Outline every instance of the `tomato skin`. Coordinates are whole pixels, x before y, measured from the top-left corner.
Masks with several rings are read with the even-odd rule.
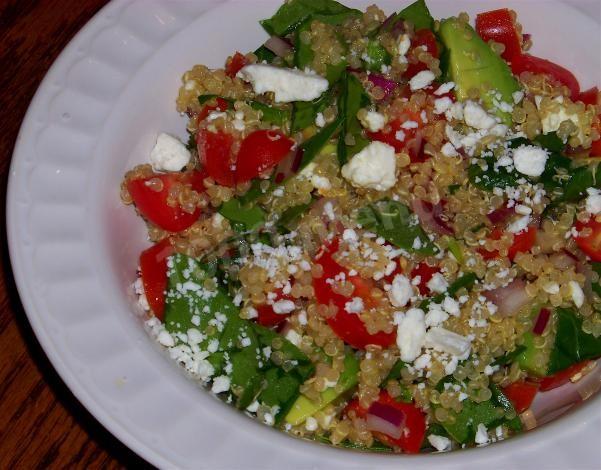
[[[594,217],[592,217],[587,223],[577,221],[575,225],[576,230],[580,232],[585,228],[593,230],[589,236],[581,236],[581,235],[574,237],[576,243],[582,251],[590,257],[594,262],[601,262],[601,223],[597,222]]]
[[[374,307],[374,302],[370,294],[373,284],[370,280],[366,280],[357,275],[350,276],[348,270],[341,266],[331,256],[338,251],[338,239],[328,245],[323,246],[316,258],[315,262],[321,265],[323,269],[323,275],[319,278],[313,278],[313,285],[318,303],[325,305],[333,304],[337,309],[337,314],[327,319],[329,325],[335,333],[339,337],[346,343],[358,349],[364,349],[367,345],[372,344],[387,347],[393,344],[397,338],[395,332],[388,333],[380,332],[373,334],[369,334],[359,315],[345,311],[345,304],[352,299],[335,293],[326,281],[341,273],[345,274],[347,280],[353,283],[354,287],[353,297],[361,297],[366,307]]]
[[[421,46],[425,47],[426,49],[433,57],[438,58],[439,54],[439,48],[434,33],[428,29],[422,29],[415,32],[414,36],[411,41],[411,50]],[[414,63],[409,62],[407,69],[402,75],[406,78],[410,78],[422,71],[427,70],[427,66],[424,62],[418,61]]]
[[[595,157],[601,157],[601,139],[592,142],[590,153],[590,156]]]
[[[295,142],[285,136],[282,132],[271,130],[257,130],[248,135],[242,142],[237,156],[236,165],[236,182],[241,183],[249,181],[277,165],[290,151]]]
[[[172,255],[174,251],[169,239],[167,238],[145,250],[141,253],[139,262],[141,277],[147,301],[152,311],[157,318],[162,321],[164,316],[165,302],[165,294],[167,287],[167,258]]]
[[[158,174],[145,178],[130,180],[127,185],[128,190],[138,211],[148,220],[162,229],[172,232],[180,232],[191,226],[198,218],[201,212],[198,208],[194,213],[185,212],[179,205],[172,207],[167,204],[167,200],[170,188],[177,183],[190,184],[198,192],[205,191],[201,181],[207,176],[203,173],[198,171],[190,173],[170,173]],[[164,188],[160,191],[155,191],[145,184],[152,178],[161,179]]]
[[[257,322],[261,325],[267,327],[273,327],[278,325],[287,319],[291,314],[279,314],[274,311],[273,305],[267,304],[262,304],[255,307],[258,313]],[[277,297],[274,299],[274,303],[279,300],[294,300],[291,296],[283,294],[281,289],[279,289],[275,292]]]
[[[382,390],[377,401],[381,404],[392,407],[404,413],[405,417],[405,428],[400,438],[396,439],[380,432],[374,432],[374,434],[380,441],[389,446],[401,448],[404,452],[412,454],[419,453],[426,431],[426,422],[425,415],[412,403],[398,402],[393,398],[384,390]],[[352,410],[360,418],[365,419],[369,411],[361,407],[358,400],[354,400],[344,409],[347,414]]]
[[[430,266],[424,262],[420,262],[417,266],[413,268],[410,275],[412,279],[420,275],[420,283],[418,284],[418,288],[421,295],[425,296],[431,293],[429,287],[428,289],[427,284],[434,275],[435,274],[440,272],[439,268],[435,266]]]
[[[506,61],[511,61],[522,53],[520,37],[516,29],[515,24],[508,9],[499,9],[478,14],[475,22],[477,34],[486,42],[492,40],[498,43],[504,44],[505,48],[502,56]]]
[[[575,76],[568,70],[550,61],[533,56],[529,54],[523,54],[513,58],[511,65],[512,71],[516,76],[525,71],[537,74],[546,74],[552,77],[556,80],[570,89],[572,99],[576,100],[580,92],[580,86]]]
[[[424,124],[421,119],[420,113],[404,111],[388,124],[385,129],[375,132],[367,132],[368,138],[372,141],[380,141],[394,147],[396,154],[405,151],[409,153],[412,163],[421,162],[425,160],[422,150],[422,139],[420,131]],[[401,127],[403,123],[409,121],[417,123],[417,127],[406,129]],[[401,140],[397,139],[396,135],[398,131],[402,131],[405,137]]]
[[[535,245],[537,231],[537,227],[531,226],[526,229],[514,235],[513,243],[508,250],[508,258],[513,261],[518,252],[528,252]],[[489,260],[499,258],[499,254],[498,250],[494,250],[490,251],[480,247],[477,251],[480,253],[484,260]],[[493,240],[499,240],[505,231],[497,227],[490,234],[489,238]]]
[[[578,100],[588,105],[595,105],[599,104],[599,91],[596,86],[581,92],[578,96]]]
[[[231,135],[221,131],[217,132],[212,132],[202,127],[197,134],[197,145],[199,157],[201,163],[208,174],[212,178],[219,184],[223,186],[232,187],[236,184],[235,178],[234,165],[235,161],[232,150],[234,140]]]
[[[230,78],[234,78],[236,75],[247,63],[246,57],[244,55],[237,51],[232,57],[230,61],[226,64],[225,71]]]
[[[540,391],[548,391],[561,386],[569,382],[571,378],[580,372],[584,367],[588,365],[590,361],[587,360],[573,365],[564,370],[547,377],[544,377],[540,382]]]
[[[520,414],[527,410],[531,405],[538,390],[538,385],[534,383],[523,381],[519,381],[510,384],[502,389],[502,390],[505,395],[511,402],[518,414]]]

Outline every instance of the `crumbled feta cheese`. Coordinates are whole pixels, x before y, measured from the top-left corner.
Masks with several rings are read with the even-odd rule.
[[[293,301],[284,299],[276,301],[273,305],[273,309],[274,313],[279,314],[287,314],[293,311],[296,307]]]
[[[445,297],[444,301],[443,302],[443,307],[445,311],[451,315],[455,316],[459,315],[460,311],[460,307],[458,302],[454,299],[451,297]]]
[[[450,142],[446,142],[441,148],[441,152],[444,156],[449,157],[454,157],[459,155],[455,148]]]
[[[174,338],[165,330],[164,330],[159,333],[157,337],[157,341],[162,345],[166,347],[173,347],[175,344]]]
[[[434,101],[434,107],[435,105],[434,113],[439,114],[445,113],[453,104],[453,101],[448,97],[441,97],[443,98],[439,98]]]
[[[415,129],[419,127],[419,125],[416,121],[410,120],[408,121],[406,121],[401,124],[401,128],[408,130],[409,129]]]
[[[400,356],[401,360],[408,363],[412,362],[420,355],[424,342],[426,333],[425,318],[424,310],[413,308],[408,310],[405,314],[399,312],[395,314],[395,323],[398,325],[396,342],[400,352]]]
[[[443,95],[449,92],[455,87],[455,83],[453,82],[447,82],[443,84],[433,93],[437,96]]]
[[[450,449],[451,441],[447,437],[431,434],[427,436],[430,443],[437,451],[442,452]]]
[[[301,343],[302,339],[302,336],[297,332],[293,329],[291,329],[286,333],[285,338],[293,344],[298,347]]]
[[[305,429],[310,432],[316,431],[318,428],[318,423],[316,419],[312,417],[308,417],[305,422]]]
[[[348,241],[357,241],[358,239],[357,233],[352,229],[345,229],[343,233],[343,240]]]
[[[562,122],[567,121],[571,121],[578,129],[580,138],[584,137],[582,127],[583,127],[578,115],[574,113],[568,113],[566,108],[563,104],[563,98],[562,96],[551,99],[557,103],[552,113],[548,111],[541,113],[541,125],[543,134],[547,134],[558,130]],[[537,107],[540,110],[543,99],[550,100],[550,98],[544,98],[536,95],[535,100]]]
[[[395,136],[396,140],[403,142],[405,139],[406,135],[404,131],[402,130],[398,130],[397,132],[396,130]]]
[[[497,123],[494,117],[490,116],[481,106],[473,101],[469,100],[465,103],[463,112],[464,114],[464,120],[467,125],[476,129],[484,130],[492,128]]]
[[[540,147],[529,145],[522,145],[513,151],[513,159],[516,170],[524,175],[536,177],[540,176],[544,171],[548,156],[548,154],[546,150]]]
[[[448,283],[444,277],[441,273],[435,273],[429,281],[428,280],[427,286],[432,292],[441,293],[445,292],[448,288]]]
[[[475,443],[480,445],[487,444],[489,441],[488,433],[487,429],[485,425],[481,423],[479,423],[477,427],[477,431],[475,437]]]
[[[252,84],[254,92],[258,94],[269,92],[274,92],[276,102],[311,101],[317,98],[328,89],[329,84],[326,79],[315,74],[308,73],[293,69],[283,68],[265,64],[251,64],[244,67],[238,72],[237,76],[242,79]]]
[[[406,60],[405,56],[409,50],[411,45],[411,41],[408,35],[407,34],[403,34],[399,37],[398,46],[399,62],[403,63],[407,61]]]
[[[224,375],[216,377],[213,381],[213,384],[211,390],[213,393],[217,394],[228,391],[230,387],[230,378]]]
[[[429,70],[425,70],[418,73],[410,79],[409,83],[411,91],[415,91],[426,87],[434,81],[435,77],[434,73]]]
[[[560,288],[558,283],[554,282],[549,282],[551,283],[546,283],[543,287],[543,289],[546,293],[551,294],[555,294],[559,293]]]
[[[367,128],[372,132],[376,132],[384,128],[386,121],[385,116],[380,113],[373,111],[368,111],[366,115],[362,121],[363,126]]]
[[[526,215],[519,218],[510,224],[507,228],[508,231],[512,233],[516,234],[521,232],[527,228],[530,222],[530,215]]]
[[[374,189],[380,191],[384,191],[390,189],[396,182],[396,162],[395,151],[393,147],[387,144],[377,141],[372,142],[358,153],[347,163],[342,168],[341,172],[343,177],[356,187]]]
[[[586,210],[589,214],[596,215],[601,212],[601,191],[593,187],[587,189],[588,196],[587,196],[585,204]]]
[[[471,347],[471,343],[468,338],[440,327],[433,327],[426,333],[424,341],[426,347],[430,347],[438,351],[453,355],[461,359],[465,359],[468,357]]]
[[[528,215],[532,213],[532,209],[529,207],[522,204],[519,204],[515,206],[515,211],[517,214],[524,215]]]
[[[315,125],[321,128],[322,127],[324,127],[326,123],[323,113],[319,112],[316,117],[315,120]]]
[[[572,299],[575,305],[579,308],[583,305],[585,297],[584,298],[584,293],[580,285],[575,281],[570,281],[569,284],[570,291]]]
[[[519,90],[517,91],[512,93],[512,97],[514,104],[519,104],[522,100],[524,96],[524,92]]]
[[[364,304],[362,298],[360,297],[353,297],[352,300],[345,303],[345,310],[349,313],[357,313],[357,314],[362,312],[364,308]]]
[[[150,154],[150,163],[155,171],[167,171],[172,172],[181,171],[189,162],[191,156],[190,152],[180,140],[166,133],[161,133],[158,137],[155,145]]]
[[[427,314],[426,313],[425,320],[426,326],[430,327],[434,327],[438,326],[448,319],[449,315],[438,306],[433,304],[430,307]]]
[[[330,180],[326,177],[318,175],[312,175],[311,180],[312,185],[317,189],[326,190],[332,189],[331,188],[331,184]]]
[[[390,291],[388,293],[389,298],[393,306],[398,307],[404,307],[410,300],[413,295],[413,289],[410,281],[405,275],[399,274],[394,277]]]

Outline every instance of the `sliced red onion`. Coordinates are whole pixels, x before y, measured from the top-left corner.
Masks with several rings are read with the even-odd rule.
[[[497,314],[504,316],[510,316],[515,314],[531,301],[530,297],[526,294],[526,282],[521,279],[516,279],[506,286],[488,291],[483,292],[483,295],[490,301],[498,307]]]
[[[368,75],[368,80],[375,86],[377,86],[383,89],[385,94],[383,99],[388,98],[398,86],[397,82],[388,79],[378,74],[372,73]]]
[[[546,392],[541,392],[537,393],[531,406],[530,411],[535,419],[537,427],[550,421],[580,402],[587,399],[597,392],[601,389],[601,368],[598,363],[591,371],[575,383],[569,382],[559,387]]]
[[[535,335],[542,335],[547,325],[550,318],[551,312],[549,309],[544,308],[540,310],[540,311],[537,317],[533,330],[532,330]]]
[[[391,406],[379,403],[380,402],[374,402],[370,407],[366,418],[367,424],[367,428],[372,431],[380,432],[395,439],[400,438],[404,427],[404,423],[406,418],[404,413]]]
[[[508,208],[504,203],[502,206],[494,210],[487,215],[487,217],[494,226],[498,226],[506,222],[510,216],[512,216],[515,212],[514,208]]]
[[[434,205],[420,199],[414,199],[412,203],[412,208],[419,219],[421,224],[427,229],[441,235],[453,235],[454,233],[443,216],[443,207],[441,203]]]
[[[275,182],[279,184],[280,183],[297,173],[302,159],[303,152],[299,145],[296,150],[292,150],[280,161],[276,167],[275,172]]]
[[[278,36],[271,36],[263,45],[270,50],[275,54],[280,57],[284,57],[293,49],[290,43]]]
[[[554,253],[550,256],[550,260],[554,267],[561,270],[564,270],[577,265],[578,259],[573,256],[568,250],[564,250],[561,252]]]

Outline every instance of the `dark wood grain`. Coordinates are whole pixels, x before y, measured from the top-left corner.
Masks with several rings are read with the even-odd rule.
[[[106,431],[78,402],[59,378],[38,344],[28,323],[16,291],[8,257],[5,230],[2,237],[0,284],[0,469],[43,468],[139,468],[149,466]],[[0,139],[0,172],[3,190],[0,205],[0,215],[5,221],[6,184],[12,151],[20,125],[33,94],[49,67],[76,32],[105,4],[107,0],[0,0]]]

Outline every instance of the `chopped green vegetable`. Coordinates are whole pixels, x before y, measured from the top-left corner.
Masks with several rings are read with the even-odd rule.
[[[459,184],[452,184],[448,186],[449,193],[452,195],[456,193],[461,187],[461,185]]]
[[[556,132],[550,132],[552,133],[538,135],[534,141],[544,148],[551,152],[561,152],[565,149],[565,145],[562,140],[558,137]]]
[[[272,63],[276,57],[275,53],[263,45],[254,51],[254,53],[257,57],[259,63],[264,62],[268,63]]]
[[[342,88],[339,100],[339,116],[343,116],[344,124],[339,135],[338,146],[338,159],[341,166],[345,164],[349,159],[370,143],[363,135],[362,127],[357,117],[358,110],[369,104],[370,100],[361,83],[355,75],[349,73],[345,73],[342,78]]]
[[[391,369],[388,375],[382,383],[382,385],[384,385],[390,380],[397,380],[401,378],[401,370],[408,365],[403,361],[399,359],[395,363]]]
[[[390,65],[391,61],[391,56],[378,40],[373,39],[368,42],[364,58],[364,61],[366,65],[366,69],[375,72],[381,72],[383,66]]]
[[[512,351],[507,353],[502,356],[498,357],[492,364],[493,366],[497,365],[500,366],[504,366],[512,363],[516,361],[521,353],[523,353],[527,348],[523,345],[519,345]]]
[[[463,261],[463,255],[461,247],[456,239],[452,238],[453,237],[448,237],[447,240],[448,248],[451,253],[460,265]]]
[[[298,219],[306,212],[313,202],[313,199],[310,203],[294,206],[287,209],[283,212],[277,222],[278,227],[283,228],[287,230],[292,230],[291,226]]]
[[[287,110],[276,108],[257,101],[252,101],[249,103],[252,108],[256,110],[261,111],[262,115],[261,118],[263,121],[275,124],[281,126],[286,122],[290,120],[290,112]]]
[[[298,101],[293,103],[292,126],[292,133],[306,128],[314,124],[316,118],[318,113],[323,112],[333,101],[336,88],[332,86],[329,90],[314,101],[304,102]]]
[[[411,22],[413,25],[415,30],[426,29],[433,30],[434,24],[434,20],[426,4],[425,0],[417,0],[402,10],[397,14],[397,18]]]
[[[242,205],[239,199],[234,198],[222,204],[222,205],[219,209],[219,213],[230,221],[235,231],[242,232],[255,230],[263,224],[265,220],[265,212],[257,205],[252,204]]]
[[[478,279],[475,273],[469,272],[464,274],[455,280],[449,287],[446,292],[438,294],[432,297],[423,300],[420,305],[420,308],[425,309],[431,303],[440,303],[444,301],[445,297],[449,296],[454,297],[460,290],[464,288],[469,291],[474,286]]]
[[[311,42],[307,42],[303,41],[303,32],[310,31],[313,18],[309,17],[295,30],[294,41],[294,64],[298,69],[303,70],[307,67],[311,66],[314,58],[314,54]]]
[[[596,337],[583,331],[582,326],[583,320],[572,309],[558,308],[555,311],[556,323],[556,334],[554,344],[551,352],[547,375],[551,375],[567,368],[572,365],[588,359],[595,359],[601,356],[601,337]]]
[[[319,153],[342,126],[344,122],[343,116],[339,115],[334,121],[324,127],[316,134],[301,145],[303,153],[299,170],[301,170],[309,164]]]
[[[517,186],[517,182],[521,175],[519,175],[514,171],[508,171],[506,167],[501,167],[495,168],[495,160],[492,156],[482,159],[484,164],[485,170],[479,163],[470,165],[468,172],[469,181],[475,186],[480,189],[491,191],[495,188],[500,188],[513,187]]]
[[[360,209],[357,213],[356,221],[364,228],[373,231],[384,238],[389,242],[398,247],[411,252],[415,252],[423,254],[434,254],[437,250],[421,227],[415,216],[412,215],[408,207],[399,202],[388,199],[383,199]]]
[[[217,97],[219,95],[211,94],[205,94],[207,95],[202,95],[198,96],[198,100],[199,104],[203,105],[204,104],[212,99]]]
[[[324,18],[330,17],[332,21],[340,22],[349,17],[362,15],[360,11],[349,8],[333,0],[292,0],[283,4],[271,18],[260,21],[260,23],[267,32],[272,35],[283,36],[294,31],[311,15],[322,15],[317,17],[323,22]]]

